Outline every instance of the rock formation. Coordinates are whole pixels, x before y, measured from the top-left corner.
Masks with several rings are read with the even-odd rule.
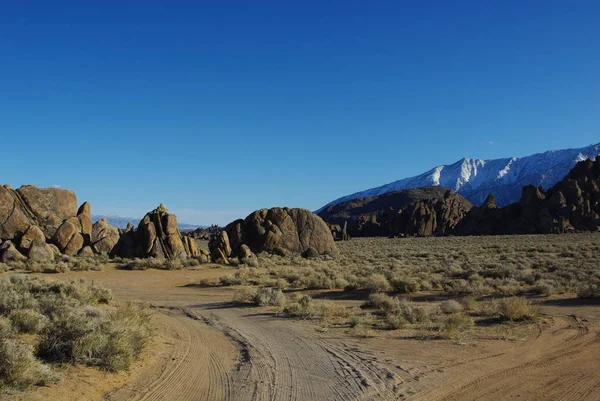
[[[471,208],[471,204],[461,196],[448,189],[440,187],[426,187],[392,192],[369,198],[354,199],[350,201],[330,206],[319,213],[336,231],[335,235],[341,240],[350,236],[395,236],[416,235],[420,236],[443,235],[450,233]],[[340,225],[345,225],[343,230]]]
[[[545,192],[540,187],[528,186],[523,187],[520,201],[501,208],[496,208],[493,196],[489,196],[484,205],[472,209],[458,227],[456,233],[460,235],[483,235],[545,233],[564,233],[580,231],[597,231],[600,227],[600,156],[595,161],[589,160],[581,161],[571,170],[567,176]]]
[[[327,254],[335,257],[338,251],[328,226],[320,217],[305,209],[273,208],[258,210],[252,213],[243,220],[237,220],[231,223],[219,235],[214,235],[209,245],[214,260],[232,255],[244,258],[249,257],[248,249],[253,255],[264,251],[273,253],[282,254],[289,252],[301,254],[312,248],[317,255]]]
[[[216,263],[227,264],[230,257],[232,253],[229,237],[226,231],[222,231],[218,233],[213,235],[209,243],[209,248],[212,260]]]
[[[62,252],[69,255],[75,255],[85,246],[91,226],[90,208],[87,202],[83,204],[77,213],[77,200],[75,195],[72,191],[55,188],[40,188],[30,185],[26,185],[14,190],[9,185],[0,186],[0,238],[11,241],[18,246],[20,252],[38,261],[46,261],[54,258],[55,254],[51,245],[55,246]],[[47,253],[48,248],[52,251],[50,257]]]
[[[95,250],[100,253],[110,254],[119,241],[121,236],[118,229],[110,225],[106,219],[102,218],[92,225],[91,242]]]
[[[176,216],[168,213],[167,209],[162,203],[158,208],[146,214],[139,224],[137,232],[138,243],[141,247],[141,257],[152,257],[160,259],[180,259],[184,260],[188,256],[180,233],[178,229]]]

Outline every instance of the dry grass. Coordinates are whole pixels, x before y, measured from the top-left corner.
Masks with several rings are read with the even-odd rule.
[[[341,255],[336,259],[326,258],[309,260],[298,257],[283,257],[275,255],[258,254],[261,266],[268,268],[266,273],[245,273],[221,280],[217,285],[267,285],[279,279],[279,287],[304,290],[329,289],[362,290],[374,292],[394,292],[398,294],[408,294],[424,291],[440,291],[460,296],[502,295],[506,296],[531,295],[579,294],[584,297],[600,297],[600,271],[596,268],[600,263],[600,233],[585,234],[467,237],[443,237],[390,239],[384,238],[360,238],[338,243]]]
[[[14,274],[8,279],[0,280],[0,387],[22,388],[32,385],[41,385],[56,379],[50,363],[80,363],[90,366],[97,366],[113,371],[126,369],[140,354],[147,344],[151,335],[149,314],[144,307],[130,303],[114,303],[110,290],[80,282],[56,282]],[[23,337],[26,332],[28,337]]]
[[[369,337],[377,330],[416,330],[422,338],[444,338],[464,344],[477,330],[477,320],[497,322],[491,330],[501,330],[502,322],[530,322],[538,317],[539,311],[528,298],[564,294],[578,295],[582,297],[600,297],[600,232],[587,234],[474,237],[417,238],[390,239],[382,238],[361,238],[339,243],[340,257],[336,259],[326,258],[308,260],[295,256],[282,257],[277,255],[259,254],[260,264],[267,270],[241,268],[234,274],[203,284],[265,287],[306,291],[339,289],[354,291],[368,299],[364,307],[367,311],[357,311],[339,306],[333,301],[317,301],[305,296],[292,297],[282,309],[283,316],[317,320],[321,322],[349,327],[353,335]],[[414,293],[441,294],[446,300],[425,305],[411,302]],[[249,296],[238,293],[239,302],[248,302]],[[503,334],[501,338],[512,338]]]

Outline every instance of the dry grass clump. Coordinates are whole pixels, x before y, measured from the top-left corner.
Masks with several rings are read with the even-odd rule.
[[[595,282],[583,284],[579,287],[577,292],[579,297],[584,298],[600,298],[600,281],[596,282]]]
[[[351,311],[347,308],[332,301],[318,300],[314,300],[308,295],[304,295],[295,301],[293,300],[285,305],[281,310],[281,314],[286,317],[293,317],[305,319],[315,319],[325,321],[329,321],[340,320],[345,321],[351,316]]]
[[[287,300],[285,296],[280,289],[271,287],[262,287],[258,288],[250,286],[241,286],[235,290],[232,301],[237,304],[252,304],[260,306],[284,306]]]
[[[459,302],[455,300],[448,300],[440,303],[440,309],[442,313],[447,314],[452,314],[456,313],[461,312],[464,310],[464,306]]]
[[[461,313],[453,313],[445,318],[439,330],[440,335],[444,338],[463,343],[474,328],[474,320],[468,315]]]
[[[180,270],[186,268],[193,268],[198,266],[201,264],[199,260],[193,258],[189,258],[185,260],[175,259],[165,260],[152,257],[147,258],[135,258],[126,261],[126,267],[132,270],[146,270],[151,269],[174,270]]]
[[[83,363],[89,366],[98,366],[111,371],[126,369],[140,354],[150,339],[150,316],[144,307],[129,303],[112,303],[112,294],[109,290],[82,282],[53,282],[21,275],[14,275],[7,279],[0,280],[0,385],[19,388],[45,383],[56,378],[47,362]],[[21,338],[22,332],[30,334],[25,343]]]
[[[274,288],[266,287],[262,287],[257,290],[255,295],[253,297],[253,301],[256,305],[261,306],[282,306],[286,303],[286,299],[284,295],[281,290]]]
[[[498,313],[501,318],[506,320],[515,321],[535,320],[539,315],[539,308],[538,308],[530,303],[532,302],[522,297],[513,297],[509,298],[503,299],[498,303]]]

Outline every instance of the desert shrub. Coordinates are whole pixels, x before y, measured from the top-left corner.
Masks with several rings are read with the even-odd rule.
[[[286,300],[284,294],[278,289],[267,287],[262,287],[257,290],[255,295],[253,297],[253,302],[260,306],[283,306]]]
[[[6,318],[2,317],[0,317],[0,340],[13,337],[15,334],[15,330],[10,320]]]
[[[600,282],[595,282],[597,283],[588,283],[580,285],[577,291],[577,295],[582,298],[600,298]]]
[[[421,290],[421,283],[415,279],[409,278],[399,277],[395,277],[390,280],[391,287],[397,292],[402,293],[412,293],[417,292]]]
[[[63,315],[46,328],[42,334],[39,346],[39,353],[45,360],[60,362],[77,362],[92,366],[98,366],[111,371],[127,369],[133,360],[138,357],[148,342],[151,334],[149,314],[141,307],[132,303],[119,304],[113,311],[102,313],[89,313],[89,309],[77,309]]]
[[[29,309],[19,309],[17,310],[13,310],[8,316],[8,317],[12,323],[12,325],[18,332],[23,333],[37,333],[41,331],[47,323],[47,318],[39,312],[35,310]]]
[[[472,318],[462,313],[453,313],[445,318],[444,322],[440,328],[440,334],[442,337],[456,341],[462,342],[466,337],[474,328],[474,322]]]
[[[166,269],[171,270],[179,270],[183,269],[184,266],[181,260],[179,259],[170,259],[163,264]]]
[[[462,304],[455,300],[448,300],[440,303],[440,309],[442,313],[447,314],[451,314],[455,313],[462,312],[464,308]]]
[[[257,293],[256,287],[249,286],[243,286],[236,289],[233,296],[233,302],[237,304],[252,303]]]
[[[521,297],[513,297],[502,299],[498,304],[498,313],[500,318],[512,321],[535,320],[539,314],[539,309],[531,304],[531,302],[525,298]]]
[[[461,305],[462,306],[464,311],[472,312],[476,310],[477,306],[477,302],[476,302],[475,298],[474,298],[470,296],[466,296],[466,297],[459,298],[458,301]]]
[[[382,274],[375,273],[367,277],[363,280],[362,287],[373,292],[383,292],[390,291],[391,287],[386,277]]]
[[[4,341],[14,337],[14,330],[36,334],[37,356],[29,347],[13,342],[3,342],[4,351],[10,350],[14,354],[10,360],[4,355],[6,366],[11,366],[0,373],[0,380],[10,386],[36,384],[43,383],[49,376],[47,367],[36,356],[45,362],[59,362],[82,363],[110,370],[126,369],[148,343],[151,333],[149,315],[145,307],[130,303],[119,303],[109,307],[105,305],[112,302],[112,292],[101,287],[88,285],[85,281],[53,282],[16,275],[7,280],[0,280],[0,340]],[[33,381],[26,378],[35,371],[39,378]]]
[[[0,339],[0,384],[21,388],[33,385],[42,385],[56,381],[57,377],[48,366],[44,364],[34,356],[34,349],[32,346],[13,339]]]
[[[549,296],[557,292],[556,284],[553,282],[548,280],[542,279],[537,281],[536,281],[532,289],[535,294],[543,295],[545,296]]]
[[[403,316],[394,314],[386,314],[385,319],[386,327],[391,330],[395,330],[403,328],[407,323],[406,319]]]

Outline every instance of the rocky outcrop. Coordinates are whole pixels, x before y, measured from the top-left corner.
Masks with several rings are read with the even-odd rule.
[[[84,202],[79,208],[77,213],[77,217],[79,220],[81,228],[81,232],[84,237],[85,243],[89,243],[91,241],[92,231],[93,226],[91,214],[91,207],[89,202]]]
[[[215,263],[228,264],[228,260],[232,253],[229,237],[226,231],[221,231],[221,232],[214,234],[209,242],[209,246],[210,254],[212,259]]]
[[[81,233],[81,225],[79,219],[75,216],[64,221],[58,228],[52,238],[52,243],[58,247],[60,251],[68,255],[76,255],[81,248],[83,247],[84,241],[83,235]]]
[[[579,162],[569,173],[566,177],[545,192],[541,187],[527,186],[523,187],[520,201],[501,208],[495,206],[494,198],[490,195],[482,207],[473,208],[457,228],[456,234],[464,235],[531,234],[564,233],[580,231],[596,231],[600,229],[600,156],[595,161],[589,160]]]
[[[28,253],[28,259],[35,262],[49,262],[55,260],[55,253],[50,245],[42,241],[34,241],[31,246]]]
[[[102,218],[92,225],[91,242],[95,250],[99,253],[110,254],[113,250],[119,241],[121,236],[118,229],[115,227],[111,226],[106,218]]]
[[[137,234],[142,257],[152,257],[160,259],[180,259],[184,260],[188,256],[180,233],[178,229],[176,216],[168,213],[167,208],[161,204],[158,208],[150,212],[143,218],[138,227]]]
[[[9,239],[17,239],[30,225],[36,225],[42,230],[47,238],[51,238],[58,227],[65,220],[76,215],[77,205],[75,194],[71,191],[53,188],[40,188],[30,185],[23,186],[16,190],[7,185],[0,187],[0,225],[0,238]]]
[[[18,245],[21,252],[27,255],[31,255],[39,261],[50,260],[43,256],[38,257],[41,243],[52,243],[62,252],[69,255],[76,255],[89,241],[89,235],[91,231],[91,219],[89,202],[84,203],[77,212],[77,200],[75,195],[72,191],[55,188],[40,188],[30,185],[23,186],[14,191],[9,185],[0,187],[0,238],[9,240]],[[31,248],[34,243],[38,243],[37,249],[31,252]],[[44,247],[44,251],[51,248]]]
[[[218,225],[211,225],[210,227],[204,228],[205,227],[194,229],[196,230],[183,232],[181,234],[185,237],[190,237],[201,240],[210,240],[211,236],[218,233],[224,229]]]
[[[0,244],[0,262],[5,263],[15,261],[25,260],[27,258],[19,252],[11,241],[5,241]]]
[[[182,237],[184,247],[185,251],[188,256],[193,258],[197,258],[201,255],[200,250],[194,238],[185,236],[186,237]]]
[[[337,255],[338,251],[330,231],[326,223],[318,216],[306,209],[288,208],[260,209],[252,213],[243,220],[237,220],[229,224],[225,229],[231,255],[239,257],[241,252],[247,252],[245,245],[254,254],[264,251],[277,254],[289,252],[300,254],[304,253],[307,249],[313,248],[318,255],[327,254],[333,256]],[[213,250],[219,249],[223,255],[227,256],[228,249],[222,234],[217,241],[217,236],[213,236],[211,251],[214,260]],[[221,256],[220,252],[217,256]]]
[[[426,187],[413,189],[397,191],[369,198],[356,199],[329,207],[319,213],[331,226],[334,236],[340,240],[354,236],[389,236],[387,237],[414,235],[419,236],[444,235],[451,233],[472,207],[471,203],[451,190],[440,187]]]
[[[44,234],[40,228],[32,224],[24,233],[20,240],[19,246],[20,250],[24,253],[28,252],[31,246],[34,241],[38,241],[45,242],[46,239]]]

